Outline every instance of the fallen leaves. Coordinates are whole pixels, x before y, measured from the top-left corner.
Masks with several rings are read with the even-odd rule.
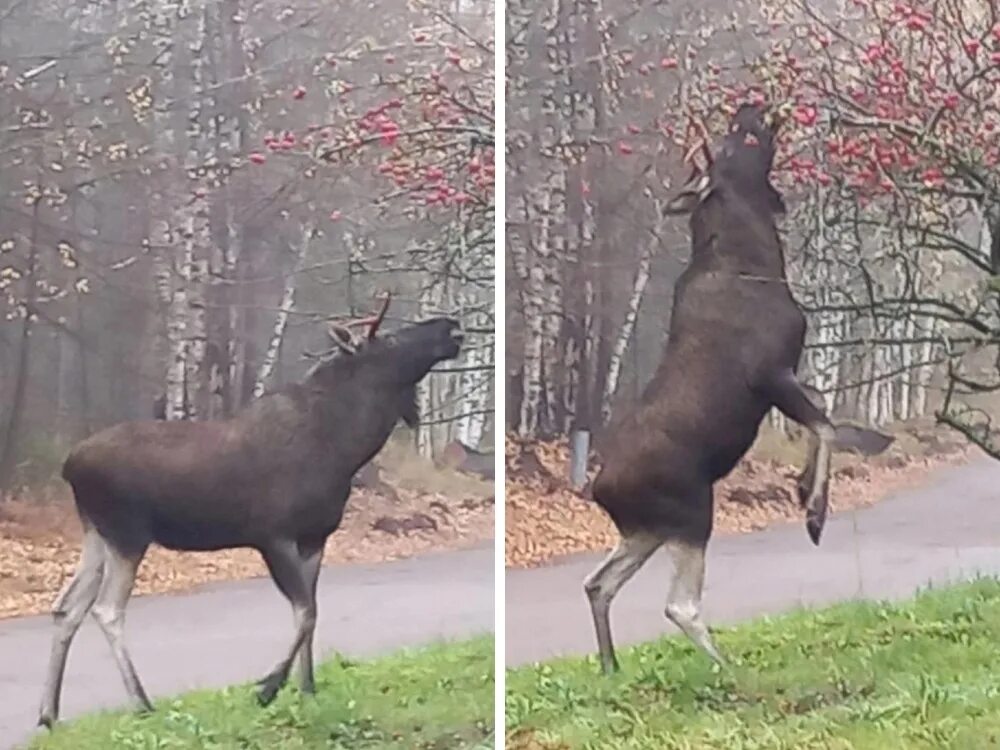
[[[506,566],[520,568],[537,567],[563,555],[611,549],[619,536],[609,518],[596,504],[571,490],[564,478],[568,464],[568,447],[565,441],[530,443],[507,437],[506,529]],[[800,466],[768,458],[759,458],[753,449],[728,477],[716,484],[715,534],[748,533],[778,522],[805,522],[794,489]],[[851,455],[835,456],[830,492],[832,513],[869,506],[895,491],[920,482],[932,469],[965,459],[965,450],[917,435],[908,444],[922,441],[936,450],[906,454],[890,451],[876,462]]]
[[[356,488],[347,507],[341,528],[329,538],[324,559],[326,563],[381,562],[414,556],[423,552],[464,548],[492,538],[494,525],[493,501],[489,498],[453,497],[395,487],[395,496]],[[77,565],[80,545],[80,530],[71,501],[66,495],[43,502],[18,500],[0,503],[0,618],[46,612]],[[136,588],[138,595],[184,591],[212,582],[267,576],[267,570],[253,550],[231,550],[209,553],[176,552],[152,546],[140,568]]]

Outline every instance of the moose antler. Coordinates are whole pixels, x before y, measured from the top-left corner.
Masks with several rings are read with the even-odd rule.
[[[692,130],[696,131],[696,139],[683,156],[682,163],[691,165],[691,170],[687,180],[690,184],[700,175],[707,176],[713,164],[714,160],[709,145],[711,137],[703,121],[695,116],[693,112],[689,112],[688,133],[690,134]],[[704,167],[699,166],[694,159],[695,155],[700,151],[705,159]]]
[[[368,325],[369,329],[366,335],[368,340],[373,340],[386,315],[391,299],[391,295],[388,291],[383,294],[382,306],[376,314],[344,323],[343,327],[348,328],[352,328],[364,325]]]
[[[373,315],[341,323],[328,323],[328,333],[338,348],[348,354],[356,354],[360,343],[354,336],[350,329],[362,326],[368,326],[368,330],[365,336],[368,341],[373,341],[385,317],[391,301],[391,293],[387,291],[383,296],[383,300],[380,309]]]

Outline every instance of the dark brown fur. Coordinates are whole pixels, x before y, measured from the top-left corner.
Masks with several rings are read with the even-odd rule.
[[[269,704],[286,681],[293,661],[298,658],[302,691],[314,692],[313,637],[317,615],[316,589],[326,538],[339,526],[355,473],[381,449],[399,419],[416,424],[415,386],[437,362],[457,357],[461,337],[456,320],[436,318],[378,339],[374,336],[388,305],[388,296],[362,342],[341,325],[330,329],[342,353],[321,361],[304,382],[261,397],[233,420],[212,422],[156,421],[124,424],[104,430],[79,444],[65,461],[63,475],[72,487],[84,530],[80,562],[52,608],[55,631],[38,722],[51,727],[58,718],[61,689],[69,647],[85,615],[92,611],[110,644],[131,700],[142,710],[153,708],[123,642],[124,615],[139,563],[151,542],[179,550],[212,550],[247,546],[259,550],[277,587],[291,604],[296,623],[294,638],[285,657],[259,683],[258,700]]]
[[[714,482],[728,474],[753,443],[766,412],[775,407],[810,430],[813,437],[808,462],[798,485],[810,538],[818,545],[826,517],[830,454],[834,448],[857,448],[870,454],[882,451],[892,441],[875,431],[830,423],[795,376],[806,334],[806,321],[787,287],[782,247],[774,216],[784,210],[783,201],[768,179],[775,152],[773,127],[761,108],[746,106],[737,112],[715,160],[704,143],[708,174],[694,172],[688,185],[667,209],[672,213],[690,213],[693,252],[690,264],[676,284],[668,343],[663,361],[636,409],[617,425],[604,452],[605,460],[591,490],[594,498],[612,518],[622,535],[617,546],[584,581],[594,623],[602,670],[607,674],[619,669],[611,633],[610,606],[617,593],[659,547],[665,548],[673,563],[664,614],[715,662],[723,662],[700,612],[704,581],[706,546],[712,531]]]
[[[806,320],[786,284],[784,256],[774,217],[785,210],[782,198],[768,180],[774,153],[774,135],[758,107],[741,108],[700,190],[687,190],[674,202],[680,211],[691,211],[692,259],[677,282],[665,356],[635,411],[624,418],[614,431],[592,494],[623,532],[646,530],[703,546],[712,529],[712,484],[729,473],[752,445],[764,417],[773,406],[806,425],[829,424],[815,406],[803,404],[795,391],[804,391],[795,379],[805,339]],[[888,439],[872,431],[837,429],[842,445],[874,452],[884,449]],[[823,523],[809,530],[816,543]]]
[[[762,419],[774,403],[767,389],[772,372],[796,369],[807,330],[804,317],[784,282],[784,258],[773,215],[779,205],[764,170],[757,180],[731,178],[722,155],[712,171],[712,191],[695,209],[691,216],[692,258],[676,285],[668,342],[663,360],[637,408],[617,425],[593,489],[593,496],[622,530],[657,528],[667,536],[703,544],[710,536],[712,521],[711,484],[730,472],[755,439]]]
[[[415,385],[437,361],[457,356],[458,345],[451,337],[455,322],[438,318],[373,341],[355,355],[338,355],[316,368],[306,381],[263,396],[233,419],[215,422],[159,421],[124,423],[96,434],[77,445],[64,463],[63,476],[72,485],[81,517],[126,554],[137,553],[152,542],[177,550],[214,550],[239,546],[259,547],[277,536],[314,543],[324,539],[338,527],[349,492],[352,476],[381,449],[399,419],[416,423]]]

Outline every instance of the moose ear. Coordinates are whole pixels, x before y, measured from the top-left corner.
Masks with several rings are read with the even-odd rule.
[[[680,215],[692,213],[700,202],[700,197],[696,192],[688,191],[683,191],[669,201],[662,212],[666,215]]]
[[[677,196],[668,202],[663,211],[665,215],[678,215],[690,213],[712,193],[711,179],[706,173],[699,176],[693,176]]]
[[[774,213],[781,216],[785,215],[787,211],[785,203],[782,194],[769,183],[768,184],[768,190],[771,206]]]
[[[417,429],[420,423],[419,412],[417,401],[416,387],[411,388],[401,393],[399,406],[401,419],[411,429]]]
[[[344,351],[351,354],[356,353],[357,349],[351,333],[347,328],[332,323],[328,325],[327,332],[336,345]]]

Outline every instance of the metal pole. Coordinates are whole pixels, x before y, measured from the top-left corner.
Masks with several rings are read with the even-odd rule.
[[[578,430],[572,433],[571,440],[570,471],[570,483],[573,489],[578,491],[582,489],[586,483],[588,462],[590,433],[586,430]]]

